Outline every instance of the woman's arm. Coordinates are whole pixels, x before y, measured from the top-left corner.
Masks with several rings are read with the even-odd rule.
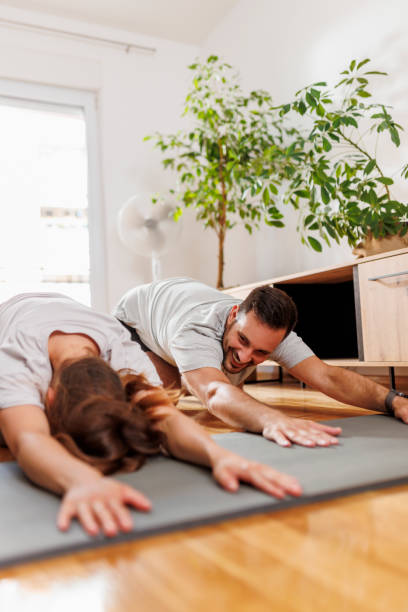
[[[140,493],[134,489],[110,478],[104,477],[99,471],[73,456],[58,442],[50,434],[47,418],[40,406],[28,405],[21,405],[0,410],[0,429],[7,444],[25,474],[34,482],[44,488],[63,496],[57,523],[58,527],[63,530],[67,530],[73,517],[77,517],[84,529],[91,535],[97,534],[101,528],[107,537],[115,535],[119,530],[128,531],[132,526],[131,516],[126,504],[145,511],[150,509],[150,502]]]
[[[157,410],[162,413],[163,418],[157,421],[155,427],[166,435],[168,450],[174,457],[210,467],[217,482],[226,489],[232,492],[238,489],[240,480],[247,482],[269,494],[281,498],[288,494],[297,496],[301,494],[301,487],[295,478],[279,472],[268,466],[248,460],[219,446],[204,430],[201,426],[175,408],[166,407]]]

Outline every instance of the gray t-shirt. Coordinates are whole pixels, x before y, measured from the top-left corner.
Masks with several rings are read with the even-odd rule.
[[[66,296],[56,293],[27,293],[18,295],[0,304],[0,409],[25,404],[44,406],[44,398],[52,376],[52,371],[48,351],[48,340],[51,333],[58,330],[67,333],[81,333],[93,338],[100,350],[100,356],[116,370],[131,369],[138,373],[143,373],[152,384],[160,385],[161,382],[151,362],[138,345],[131,340],[129,332],[111,315],[103,314],[85,306]]]
[[[114,316],[136,329],[141,339],[146,346],[169,363],[177,366],[181,373],[205,367],[212,367],[222,370],[233,384],[237,385],[247,378],[255,367],[249,367],[236,374],[225,372],[222,367],[223,357],[222,341],[227,317],[232,307],[242,301],[228,295],[190,278],[173,278],[139,286],[127,292],[115,307]],[[269,357],[289,369],[315,353],[293,332],[283,340]]]

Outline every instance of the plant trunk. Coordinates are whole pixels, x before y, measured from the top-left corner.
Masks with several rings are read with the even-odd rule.
[[[226,228],[227,199],[224,175],[224,157],[221,139],[218,140],[219,153],[219,177],[221,188],[221,192],[222,196],[218,204],[218,229],[217,233],[219,242],[218,245],[218,268],[217,289],[222,289],[224,286],[223,280],[224,264],[225,264],[224,257],[224,247]]]
[[[217,289],[221,289],[224,288],[223,279],[224,263],[225,265],[224,257],[224,253],[225,231],[225,227],[220,227],[218,234],[218,270],[217,285]]]

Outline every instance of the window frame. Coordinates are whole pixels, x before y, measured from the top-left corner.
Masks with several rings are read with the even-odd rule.
[[[34,108],[36,103],[43,108],[48,104],[53,108],[60,107],[82,110],[85,122],[88,169],[88,220],[90,271],[90,287],[91,305],[100,310],[107,311],[108,307],[106,275],[105,248],[105,218],[100,177],[100,169],[97,108],[97,96],[96,92],[26,82],[0,78],[0,99],[10,100],[11,103],[25,103]]]

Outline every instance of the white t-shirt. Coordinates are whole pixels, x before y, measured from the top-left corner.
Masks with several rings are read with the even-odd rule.
[[[249,367],[236,374],[232,374],[223,370],[223,350],[222,342],[226,321],[231,308],[242,301],[190,278],[173,278],[136,287],[125,294],[115,308],[114,315],[122,321],[135,328],[144,344],[152,351],[169,363],[177,366],[181,373],[205,367],[212,367],[222,370],[233,384],[237,385],[247,378],[255,367]],[[283,340],[269,357],[289,369],[315,353],[293,331]]]
[[[94,340],[100,349],[100,356],[117,371],[123,368],[131,369],[138,373],[143,373],[152,384],[162,385],[157,373],[148,357],[144,354],[139,345],[130,339],[130,334],[113,316],[100,313],[66,296],[56,293],[28,293],[18,295],[0,304],[0,409],[19,405],[30,404],[44,407],[44,398],[52,376],[52,371],[48,351],[48,340],[51,333],[58,330],[67,333],[80,333],[85,334]]]

